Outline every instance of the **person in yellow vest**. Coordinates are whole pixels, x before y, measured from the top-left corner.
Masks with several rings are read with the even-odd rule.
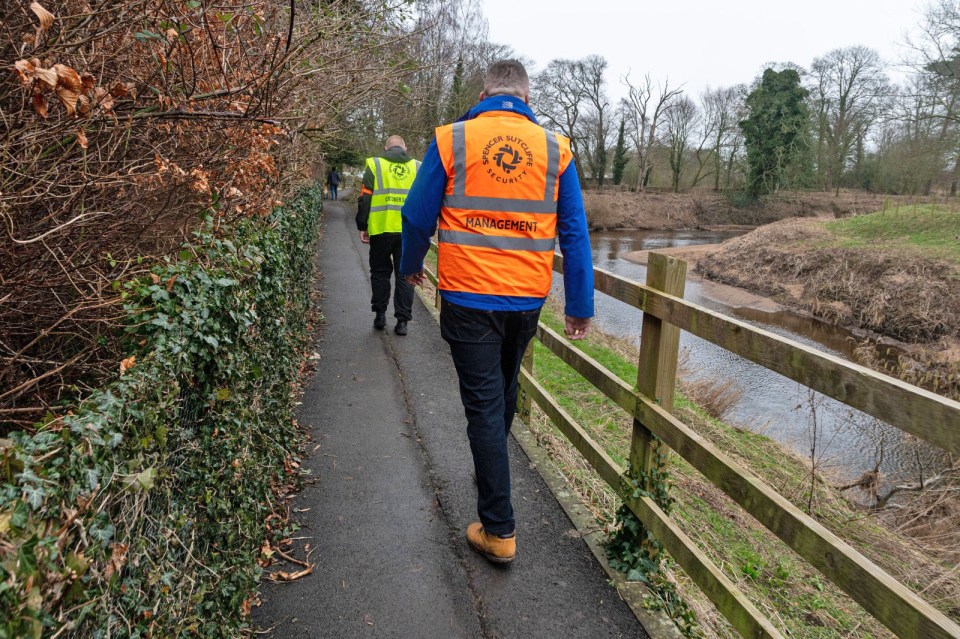
[[[571,340],[585,337],[594,312],[592,254],[578,177],[568,139],[541,127],[529,107],[529,81],[523,65],[514,60],[502,60],[488,68],[479,103],[457,122],[438,128],[402,210],[402,273],[413,285],[424,283],[423,260],[437,226],[439,287],[441,299],[440,335],[448,342],[458,377],[477,482],[479,520],[466,526],[468,545],[494,563],[512,562],[516,552],[515,520],[512,505],[507,439],[516,410],[518,374],[523,353],[536,332],[540,310],[551,288],[554,251],[558,243],[562,253],[565,305],[565,333]]]
[[[397,335],[407,335],[407,323],[412,319],[412,307],[414,288],[400,276],[401,242],[401,208],[414,181],[420,162],[411,158],[407,153],[405,142],[401,136],[393,135],[387,139],[382,156],[367,158],[356,219],[361,241],[370,245],[369,258],[372,291],[371,310],[375,313],[374,328],[381,330],[386,327],[386,313],[390,299],[390,275],[394,273],[394,315],[397,321],[394,331]]]

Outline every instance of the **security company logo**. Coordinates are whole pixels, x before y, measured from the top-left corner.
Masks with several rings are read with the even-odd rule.
[[[487,174],[497,182],[503,184],[511,184],[521,182],[527,177],[529,168],[534,166],[534,155],[529,145],[521,138],[511,135],[497,136],[491,139],[484,145],[482,153],[482,163],[486,168]]]
[[[401,180],[405,179],[410,172],[409,168],[406,164],[398,163],[391,163],[389,169],[392,174],[396,179]]]
[[[496,163],[508,176],[512,171],[516,169],[521,159],[521,155],[508,144],[498,148],[498,152],[493,156]]]

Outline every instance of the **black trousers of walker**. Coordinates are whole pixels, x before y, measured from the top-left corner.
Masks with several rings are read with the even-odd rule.
[[[412,306],[415,289],[400,276],[401,233],[384,233],[370,236],[369,262],[372,288],[371,310],[375,312],[386,312],[389,304],[391,287],[390,283],[391,273],[394,277],[394,317],[399,320],[408,321],[412,320]]]

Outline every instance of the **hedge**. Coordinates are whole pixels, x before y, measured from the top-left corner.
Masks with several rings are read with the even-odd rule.
[[[269,527],[276,490],[289,481],[289,464],[299,438],[291,416],[292,398],[305,347],[314,268],[314,246],[322,202],[321,190],[314,186],[265,218],[243,221],[228,230],[207,224],[176,257],[157,264],[148,277],[117,285],[126,299],[129,351],[117,379],[62,416],[50,416],[35,434],[17,433],[0,445],[0,637],[233,637],[249,626],[249,609],[260,575],[260,548]]]

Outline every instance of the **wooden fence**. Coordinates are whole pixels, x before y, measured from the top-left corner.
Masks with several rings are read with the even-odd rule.
[[[633,469],[652,470],[655,437],[666,444],[899,637],[913,639],[960,639],[959,626],[672,415],[680,330],[686,331],[888,423],[956,455],[960,453],[960,404],[935,394],[682,300],[687,264],[661,254],[650,253],[646,286],[595,268],[595,289],[643,311],[637,386],[629,385],[541,322],[537,335],[538,340],[634,418],[630,460]],[[726,618],[744,637],[783,637],[774,626],[649,497],[633,498],[634,490],[624,471],[532,376],[532,347],[520,372],[521,414],[527,416],[534,401],[603,479],[659,541]],[[562,273],[562,258],[557,254],[553,269]],[[434,273],[427,275],[436,284]]]

